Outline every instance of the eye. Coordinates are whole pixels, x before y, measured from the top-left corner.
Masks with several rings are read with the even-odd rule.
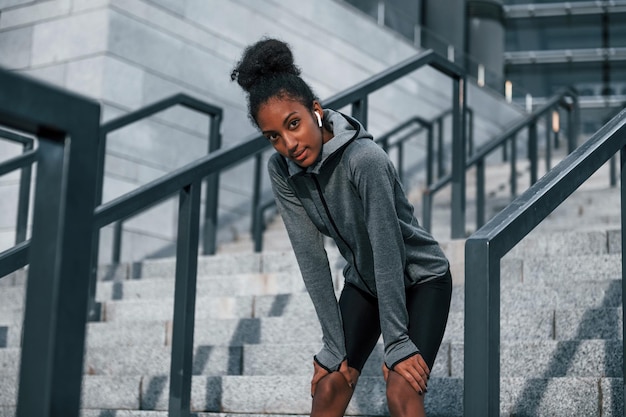
[[[277,142],[279,137],[278,134],[273,133],[271,134],[266,135],[266,137],[270,143],[275,143]]]
[[[300,120],[301,119],[292,119],[294,120],[290,121],[289,126],[290,129],[294,129],[298,127]]]

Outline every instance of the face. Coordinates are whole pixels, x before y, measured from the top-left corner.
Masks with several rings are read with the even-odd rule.
[[[274,97],[259,107],[256,119],[258,125],[264,136],[266,136],[277,152],[304,168],[313,165],[321,152],[323,141],[322,131],[314,114],[315,110],[322,116],[322,109],[318,102],[315,102],[313,109],[308,108],[299,102],[287,97]]]

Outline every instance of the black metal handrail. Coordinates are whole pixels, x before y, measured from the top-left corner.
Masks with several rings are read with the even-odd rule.
[[[98,144],[98,166],[96,190],[96,207],[102,203],[106,147],[107,137],[110,133],[152,116],[167,109],[177,106],[182,106],[209,116],[210,120],[209,140],[208,153],[213,152],[221,147],[221,136],[220,129],[223,111],[220,107],[208,103],[183,93],[179,93],[156,102],[102,124],[100,131],[100,140]],[[216,243],[219,185],[219,173],[213,173],[206,178],[205,215],[203,229],[203,253],[207,255],[214,254],[216,250]],[[100,319],[101,306],[96,300],[96,287],[98,268],[100,227],[94,230],[94,250],[92,254],[92,272],[90,280],[89,319],[96,322]],[[120,264],[123,228],[122,223],[129,218],[120,218],[115,222],[113,230],[111,265]]]
[[[11,131],[4,129],[0,129],[0,139],[5,139],[16,143],[23,144],[22,155],[7,160],[0,164],[0,176],[5,175],[16,170],[21,170],[18,198],[16,228],[15,246],[12,247],[0,253],[0,279],[12,272],[23,267],[28,264],[28,253],[30,241],[26,240],[29,204],[32,172],[32,164],[37,160],[37,150],[33,149],[35,141],[30,137]]]
[[[21,170],[18,194],[15,243],[18,244],[26,240],[30,195],[32,172],[32,165],[36,158],[36,151],[34,150],[35,142],[33,138],[0,128],[0,139],[11,141],[22,145],[22,155],[8,160],[0,164],[0,176],[4,175],[20,168]],[[0,272],[0,279],[3,275]]]
[[[467,239],[465,247],[465,263],[464,411],[466,416],[499,416],[500,360],[500,259],[547,217],[556,208],[597,170],[618,152],[621,152],[621,221],[622,243],[622,293],[626,294],[626,270],[623,265],[626,254],[626,239],[624,233],[626,222],[626,109],[604,126],[586,142],[574,151],[480,229]]]
[[[534,184],[537,180],[538,162],[537,123],[541,117],[546,116],[551,117],[554,109],[563,106],[568,112],[568,149],[570,153],[575,147],[575,141],[578,135],[578,103],[576,91],[569,89],[565,89],[554,96],[542,106],[508,128],[475,152],[466,162],[465,171],[476,165],[476,229],[480,228],[485,222],[485,208],[486,204],[485,191],[485,161],[496,149],[504,148],[509,141],[511,145],[511,154],[510,158],[511,170],[510,182],[512,195],[517,196],[517,163],[515,138],[523,130],[528,128],[528,158],[530,162],[530,185]],[[434,196],[452,181],[452,176],[445,176],[435,183],[431,184],[423,193],[423,222],[426,229],[430,230],[432,226],[432,209]],[[546,146],[546,161],[547,169],[550,169],[551,148],[550,137],[548,136]],[[547,129],[547,134],[550,135],[551,129]]]
[[[220,129],[223,111],[220,107],[213,105],[183,93],[179,93],[156,102],[102,124],[101,131],[101,138],[99,152],[99,163],[98,206],[102,201],[102,190],[104,175],[104,161],[107,135],[114,131],[150,117],[157,113],[179,105],[204,114],[211,118],[208,153],[213,152],[221,147],[221,138]],[[214,254],[216,249],[215,233],[217,221],[218,189],[219,175],[217,174],[207,179],[207,189],[203,238],[203,254]],[[113,239],[112,264],[120,263],[122,219],[116,225]]]
[[[95,196],[95,167],[100,108],[95,102],[12,72],[0,70],[0,125],[31,135],[37,139],[37,151],[30,151],[20,158],[20,163],[29,165],[36,161],[37,169],[31,238],[0,254],[0,269],[5,273],[29,264],[26,290],[16,415],[20,417],[59,415],[79,417],[86,323],[89,264],[92,238],[91,229]]]
[[[202,179],[235,165],[264,148],[268,146],[266,138],[258,138],[229,149],[215,151],[135,190],[97,207],[94,214],[94,227],[99,228],[136,214],[178,193],[180,198],[176,260],[174,307],[170,372],[169,414],[173,417],[190,416],[190,404],[196,288],[196,277],[198,257],[200,194]]]

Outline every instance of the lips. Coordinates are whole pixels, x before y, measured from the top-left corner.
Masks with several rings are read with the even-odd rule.
[[[297,162],[301,162],[305,160],[307,155],[307,150],[305,147],[303,150],[297,153],[291,155],[291,159]]]

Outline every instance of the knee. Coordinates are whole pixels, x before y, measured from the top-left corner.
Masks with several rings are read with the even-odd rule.
[[[415,412],[423,409],[424,394],[418,394],[399,374],[389,373],[394,375],[388,378],[386,389],[387,404],[392,416],[402,416],[415,415]],[[423,415],[418,412],[417,415]]]
[[[334,404],[347,388],[347,383],[342,375],[338,372],[333,372],[320,380],[317,385],[314,398],[316,404],[321,405],[325,404],[330,405]]]
[[[404,395],[392,386],[387,383],[386,395],[388,406],[391,411],[394,411],[394,415],[405,415],[401,412],[403,412],[407,402],[405,393]]]

